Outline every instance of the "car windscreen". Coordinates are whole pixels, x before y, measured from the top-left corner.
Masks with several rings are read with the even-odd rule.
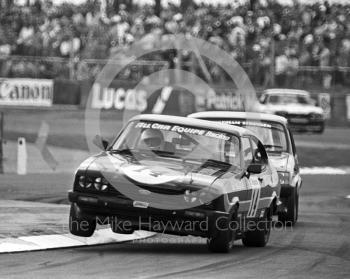
[[[239,138],[235,135],[213,130],[175,124],[144,121],[134,121],[129,123],[113,145],[111,151],[118,151],[129,150],[132,152],[144,152],[153,158],[162,157],[166,157],[184,160],[189,160],[201,162],[211,160],[228,164],[239,167],[241,163],[240,158],[240,151]]]
[[[312,104],[312,101],[308,96],[299,94],[279,94],[277,95],[270,95],[268,99],[268,103],[273,104],[298,104],[307,105]]]
[[[229,118],[231,119],[216,119],[215,121],[223,123],[237,126],[246,128],[254,133],[260,140],[264,145],[267,152],[289,152],[288,137],[285,130],[283,125],[275,122],[256,120],[235,119]],[[210,119],[205,119],[213,121],[215,119]]]

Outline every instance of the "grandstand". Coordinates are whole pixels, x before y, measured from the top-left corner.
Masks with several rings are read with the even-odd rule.
[[[220,1],[220,5],[213,5],[216,1],[182,1],[172,1],[161,8],[153,3],[159,1],[127,1],[114,1],[95,1],[69,1],[60,5],[55,1],[25,1],[23,6],[19,1],[1,1],[0,18],[0,77],[60,78],[73,79],[94,78],[108,58],[122,48],[127,48],[134,42],[146,36],[150,38],[149,49],[160,40],[179,33],[188,34],[216,44],[228,52],[246,69],[255,85],[266,87],[274,84],[282,86],[294,85],[296,80],[302,86],[314,81],[323,83],[326,88],[335,83],[344,84],[348,83],[350,72],[350,4],[346,1],[271,1],[265,0],[237,1],[229,2],[234,4],[227,6],[225,1]],[[156,54],[146,60],[167,61],[170,68],[179,54],[169,55]],[[188,69],[191,58],[183,52],[180,67]],[[213,67],[209,67],[211,73],[219,83],[222,74]]]

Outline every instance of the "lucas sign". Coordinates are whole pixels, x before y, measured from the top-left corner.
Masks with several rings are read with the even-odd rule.
[[[136,90],[132,88],[128,89],[120,88],[102,88],[99,83],[95,83],[92,88],[92,96],[91,107],[95,109],[99,109],[134,110],[141,112],[147,108],[147,92],[142,90]]]
[[[34,106],[47,107],[52,106],[53,98],[53,81],[45,79],[26,79],[22,78],[4,79],[0,78],[0,105],[11,106]]]

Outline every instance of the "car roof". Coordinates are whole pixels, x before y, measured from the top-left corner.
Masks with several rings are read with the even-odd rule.
[[[240,127],[222,123],[217,123],[210,121],[192,118],[176,116],[167,115],[147,114],[140,114],[130,119],[129,122],[134,121],[148,121],[180,125],[191,126],[204,129],[208,129],[230,133],[240,137],[240,136],[251,135],[255,135],[247,129]]]
[[[188,117],[195,118],[205,118],[220,119],[224,118],[229,119],[237,119],[258,120],[275,122],[286,125],[288,122],[286,118],[277,115],[264,113],[249,112],[245,112],[223,111],[206,111],[204,112],[199,112],[188,115]]]
[[[292,89],[280,88],[275,88],[271,89],[267,89],[263,91],[263,94],[287,94],[304,95],[309,95],[311,94],[307,91],[303,90]]]

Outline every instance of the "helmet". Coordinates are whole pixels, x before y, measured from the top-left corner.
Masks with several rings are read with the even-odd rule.
[[[161,147],[164,141],[164,138],[162,132],[158,130],[150,129],[144,130],[141,136],[141,141],[145,143],[149,148],[153,148],[152,149]]]

